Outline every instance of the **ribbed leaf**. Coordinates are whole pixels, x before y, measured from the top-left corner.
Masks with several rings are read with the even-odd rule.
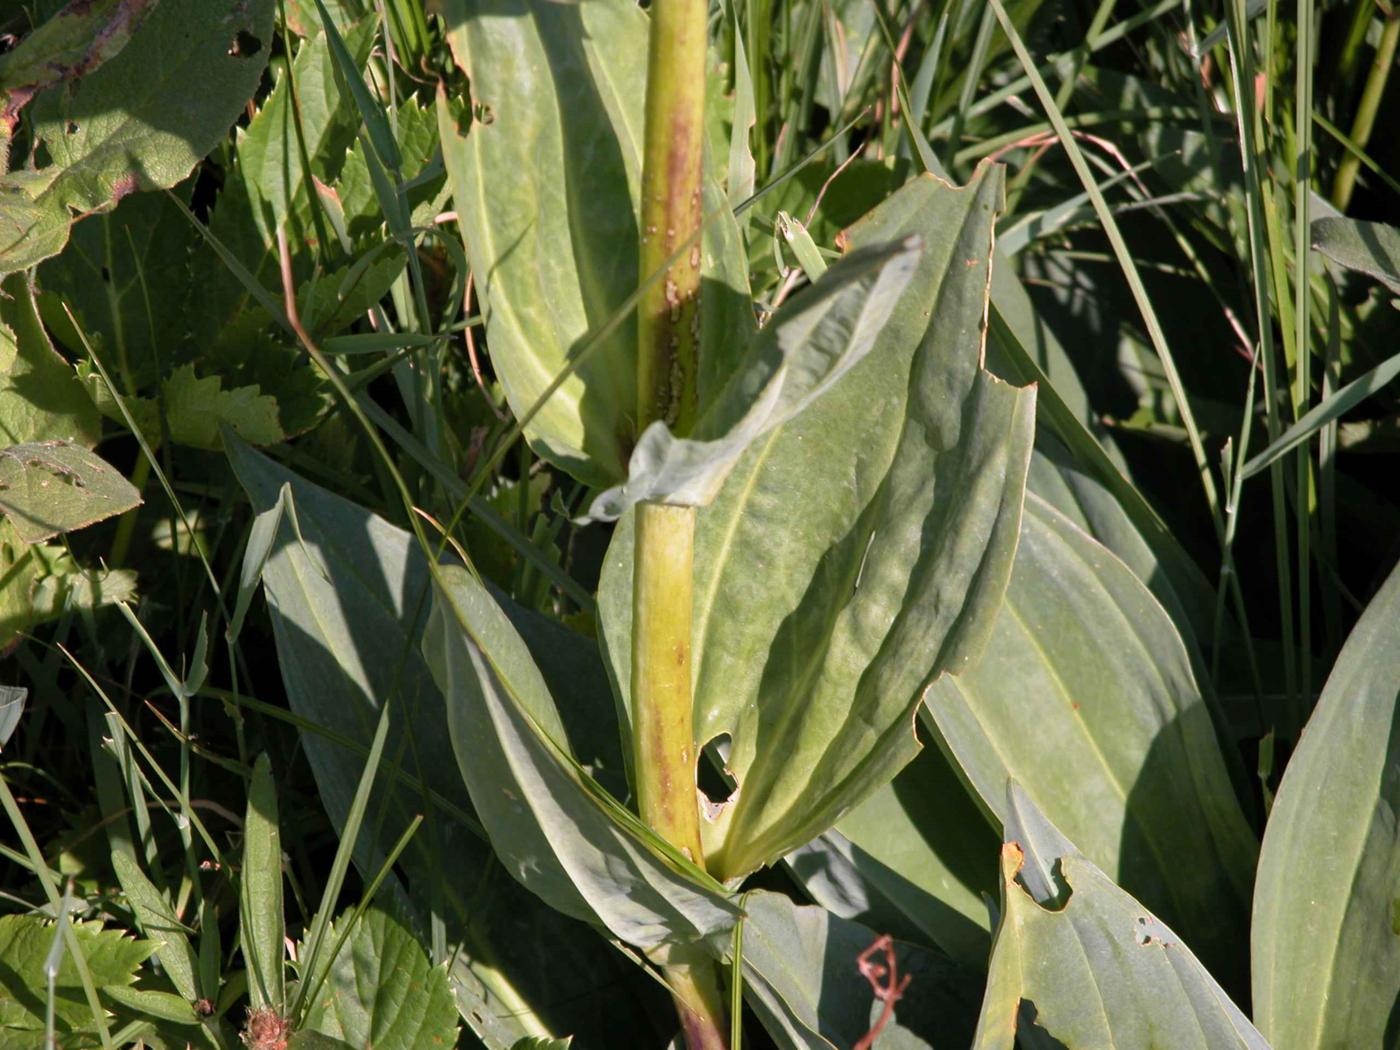
[[[831,269],[825,279],[787,305],[767,326],[751,352],[696,426],[695,438],[677,438],[663,421],[656,421],[644,432],[630,458],[627,482],[597,496],[589,513],[594,519],[614,520],[634,504],[645,500],[698,507],[709,505],[745,450],[808,407],[868,354],[913,273],[921,245],[915,237],[902,242],[854,251]]]
[[[465,938],[464,923],[472,922],[471,946],[454,947],[452,987],[469,1027],[493,1050],[508,1048],[518,1039],[545,1029],[604,1039],[618,1012],[662,991],[596,935],[593,929],[553,911],[513,880],[491,875],[495,862],[475,827],[471,803],[453,754],[443,702],[419,648],[431,604],[428,565],[413,537],[363,508],[310,483],[232,438],[229,456],[263,523],[244,571],[263,577],[281,670],[292,711],[314,728],[301,734],[322,802],[336,828],[343,827],[383,703],[394,704],[395,714],[373,796],[377,827],[400,830],[419,812],[427,818],[396,865],[407,886],[394,874],[383,889],[423,935],[433,916],[444,922],[450,945]],[[570,700],[564,713],[570,751],[597,778],[623,791],[622,764],[611,696],[595,643],[508,602],[509,613],[534,653],[551,688]],[[364,832],[357,843],[356,864],[366,877],[379,871],[389,836]],[[533,1003],[544,1021],[518,1009],[521,1001]],[[491,946],[488,965],[477,955],[482,941]]]
[[[1005,785],[1011,777],[1091,858],[1134,895],[1187,931],[1210,964],[1238,962],[1256,844],[1234,795],[1210,717],[1197,687],[1187,652],[1170,618],[1125,565],[1036,496],[1028,496],[1015,570],[990,643],[978,664],[957,678],[938,681],[926,696],[926,707],[953,756],[990,809],[1005,821]]]
[[[787,864],[814,900],[832,913],[904,939],[931,942],[957,961],[980,968],[984,967],[991,937],[985,900],[994,895],[997,833],[939,747],[925,749],[888,784],[875,791],[828,831],[786,857]]]
[[[447,1050],[455,1045],[458,1030],[456,1010],[444,967],[433,967],[410,931],[384,910],[372,907],[358,921],[332,962],[328,978],[309,1007],[303,1026],[352,1046],[388,1050]],[[328,943],[339,943],[348,914],[329,927]]]
[[[459,115],[440,97],[439,114],[443,152],[472,270],[478,283],[492,361],[516,415],[526,412],[560,372],[585,334],[603,324],[638,286],[638,210],[648,25],[647,15],[631,0],[593,0],[584,4],[444,0],[443,8],[453,53],[470,81],[472,113]],[[629,315],[548,401],[525,431],[539,453],[589,483],[612,484],[625,479],[636,412],[636,327]],[[741,245],[732,215],[722,207],[706,228],[702,249],[702,349],[698,375],[702,407],[714,397],[710,384],[728,380],[727,361],[744,346],[752,327]],[[706,210],[722,205],[724,195],[707,186]]]
[[[1400,993],[1400,843],[1395,816],[1400,806],[1400,569],[1396,569],[1372,600],[1343,647],[1282,780],[1264,836],[1255,891],[1252,943],[1254,1007],[1259,1026],[1281,1050],[1330,1047],[1393,1046],[1396,1040],[1395,1006]]]
[[[564,731],[553,698],[523,641],[482,584],[463,568],[443,567],[423,650],[447,700],[448,722],[459,767],[496,852],[513,876],[559,911],[603,926],[619,939],[645,950],[694,941],[728,929],[739,910],[719,886],[672,851],[663,852],[661,841],[587,776],[563,747]]]
[[[276,789],[268,757],[261,753],[255,763],[249,788],[242,863],[240,874],[240,935],[244,960],[248,970],[250,999],[255,1009],[271,1008],[280,1012],[285,1008],[284,947],[285,930],[282,887],[282,858]]]
[[[1002,200],[1000,169],[985,168],[961,191],[928,177],[909,184],[852,230],[853,245],[886,243],[916,233],[925,244],[915,274],[870,353],[825,396],[745,453],[713,504],[699,512],[696,537],[694,642],[696,739],[702,745],[728,733],[727,764],[738,791],[703,830],[709,869],[727,879],[752,871],[810,840],[895,774],[918,751],[910,720],[923,688],[942,671],[958,671],[980,649],[1004,590],[1012,561],[1033,421],[1033,393],[1009,388],[980,368],[993,213]],[[610,548],[600,591],[600,618],[615,680],[624,699],[630,695],[632,519],[623,517]]]
[[[1022,1045],[1137,1050],[1160,1047],[1175,1050],[1269,1050],[1264,1040],[1176,934],[1089,862],[1012,782],[1004,809],[1008,814],[1006,842],[1002,852],[1002,911],[974,1050],[1011,1050],[1019,1037]]]

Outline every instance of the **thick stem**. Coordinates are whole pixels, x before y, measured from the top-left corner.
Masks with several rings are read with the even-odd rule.
[[[640,813],[646,823],[698,865],[704,865],[700,836],[691,686],[692,561],[695,515],[694,508],[643,502],[636,506],[633,609],[632,676],[634,761]]]
[[[695,513],[694,508],[645,502],[636,506],[631,687],[634,757],[640,813],[646,823],[700,867],[704,864],[699,824],[696,747],[693,728],[691,654],[692,622],[692,565]],[[691,959],[671,958],[663,969],[674,999],[689,1050],[723,1050],[727,1043],[717,964],[699,949]]]
[[[662,269],[667,259],[699,229],[702,217],[701,189],[708,6],[705,0],[654,0],[651,9],[642,186],[639,276],[643,282]],[[680,433],[688,432],[695,418],[701,247],[698,238],[681,258],[643,294],[638,307],[639,338],[637,434],[657,419],[665,421]]]

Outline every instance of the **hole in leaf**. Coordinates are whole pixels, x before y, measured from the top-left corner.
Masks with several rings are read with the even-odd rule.
[[[245,30],[239,30],[233,38],[227,51],[227,56],[245,58],[258,54],[262,47],[262,42],[258,37]]]
[[[1068,1050],[1068,1046],[1049,1032],[1040,1024],[1037,1007],[1031,999],[1022,998],[1018,1004],[1016,1022],[1016,1028],[1020,1045],[1048,1050]]]
[[[707,816],[712,820],[716,818],[724,806],[732,800],[737,792],[737,783],[729,772],[726,765],[730,751],[731,739],[730,734],[725,733],[715,737],[703,746],[697,770],[697,783],[707,802]]]

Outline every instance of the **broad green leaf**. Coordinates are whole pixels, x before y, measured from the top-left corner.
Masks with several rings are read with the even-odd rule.
[[[200,246],[199,236],[181,211],[181,202],[188,200],[192,182],[186,181],[173,193],[138,193],[125,198],[111,211],[89,217],[74,226],[68,245],[60,255],[44,262],[37,271],[38,304],[45,321],[58,340],[76,352],[84,346],[67,314],[70,310],[84,338],[95,348],[113,375],[131,384],[130,394],[151,388],[157,379],[178,364],[197,359],[205,371],[210,367],[208,345],[194,335],[199,318],[192,311],[190,266],[194,251]]]
[[[413,934],[385,910],[371,908],[361,916],[331,963],[330,971],[315,1000],[309,1003],[303,1026],[356,1047],[372,1047],[376,1050],[448,1050],[455,1045],[458,1031],[457,1013],[444,966],[432,966]],[[347,913],[329,927],[328,944],[338,943],[351,916]]]
[[[982,660],[957,677],[937,682],[925,697],[926,709],[951,754],[988,807],[1005,822],[1005,785],[1010,777],[1112,877],[1188,934],[1211,964],[1238,962],[1256,845],[1230,782],[1211,719],[1196,684],[1189,656],[1171,619],[1126,566],[1043,501],[1029,495],[1011,584]]]
[[[30,544],[21,540],[10,521],[0,517],[0,652],[9,646],[18,633],[58,617],[69,610],[90,611],[98,607],[135,598],[136,574],[129,570],[93,570],[80,568],[65,546],[54,544]]]
[[[742,955],[745,999],[782,1050],[836,1050],[853,1046],[874,1027],[885,1009],[857,965],[862,954],[875,945],[880,932],[813,907],[797,906],[780,894],[756,891],[744,896]],[[965,1045],[969,1039],[978,983],[933,951],[897,941],[892,947],[895,954],[896,980],[909,982],[875,1045],[893,1050]],[[884,963],[884,952],[873,955],[872,961]],[[879,981],[882,987],[889,983],[888,975]]]
[[[277,794],[269,759],[265,753],[259,755],[255,763],[248,793],[242,861],[239,877],[240,897],[240,936],[244,961],[249,974],[249,991],[253,1009],[285,1009],[283,881],[282,856]]]
[[[647,15],[629,0],[602,0],[579,5],[533,4],[518,0],[479,7],[468,0],[448,0],[444,7],[450,43],[471,87],[470,127],[459,127],[441,97],[438,106],[442,142],[457,211],[486,323],[492,360],[514,413],[522,415],[563,368],[575,343],[605,320],[637,286],[640,161],[648,24]],[[525,433],[540,453],[589,483],[609,483],[624,478],[636,392],[636,321],[630,316],[541,410]]]
[[[1312,248],[1342,266],[1371,276],[1400,291],[1400,229],[1377,222],[1368,222],[1342,218],[1324,218],[1311,223]]]
[[[1255,888],[1252,941],[1254,1009],[1259,1026],[1281,1050],[1394,1044],[1394,1007],[1400,991],[1400,852],[1394,815],[1400,798],[1400,569],[1395,570],[1370,602],[1341,651],[1296,750],[1288,764],[1266,826]]]
[[[8,116],[16,113],[34,93],[54,85],[86,75],[122,50],[158,0],[72,0],[28,34],[11,50],[0,56],[0,99]]]
[[[1155,550],[1123,505],[1092,471],[1076,459],[1053,433],[1040,433],[1031,463],[1026,487],[1115,554],[1143,582],[1171,616],[1183,634],[1198,639],[1203,631],[1208,639],[1214,615],[1214,602],[1211,586],[1189,558],[1170,560]]]
[[[45,962],[55,937],[54,923],[34,914],[0,916],[0,1026],[43,1031],[46,996]],[[119,930],[104,930],[98,922],[72,922],[72,929],[96,988],[133,985],[138,967],[152,954],[153,944],[129,937]],[[70,952],[64,951],[56,975],[55,1016],[64,1027],[81,1026],[91,1021],[91,1013],[80,981],[77,963]]]
[[[157,446],[167,434],[173,443],[209,450],[221,449],[221,427],[228,426],[242,439],[254,445],[274,444],[286,439],[280,423],[277,400],[255,385],[225,390],[218,375],[197,376],[195,366],[183,365],[162,381],[160,397],[124,396],[125,407],[146,440]],[[107,418],[123,423],[126,418],[102,376],[84,362],[76,370],[93,402]]]
[[[65,441],[45,441],[0,448],[0,512],[5,513],[19,538],[28,543],[36,543],[62,532],[73,531],[140,505],[140,494],[120,473],[87,448]]]
[[[786,857],[789,868],[816,902],[834,914],[907,940],[932,943],[958,962],[983,968],[991,939],[985,902],[995,891],[996,832],[939,747],[928,746],[886,785],[876,790],[828,831]]]
[[[1117,886],[1054,827],[1013,781],[1008,791],[1006,843],[1002,851],[1002,908],[974,1050],[1010,1050],[1016,1044],[1098,1048],[1198,1050],[1268,1050],[1268,1045],[1183,942],[1168,926]]]
[[[315,729],[301,735],[323,804],[336,828],[343,826],[383,702],[397,707],[373,797],[378,825],[403,829],[416,813],[427,817],[398,863],[407,885],[393,875],[383,889],[425,934],[432,916],[443,922],[456,955],[450,979],[464,1019],[492,1050],[509,1048],[518,1038],[550,1031],[576,1032],[602,1046],[615,1029],[615,1017],[649,996],[666,1001],[657,984],[626,962],[589,927],[555,912],[501,870],[477,835],[469,797],[453,755],[444,705],[419,648],[431,604],[428,565],[412,536],[353,503],[307,482],[235,440],[229,456],[264,525],[266,556],[250,549],[265,584],[282,677],[293,712]],[[510,603],[506,604],[554,692],[570,699],[564,714],[570,750],[594,775],[624,791],[613,703],[595,643]],[[381,869],[386,844],[366,832],[357,841],[356,864],[367,878]],[[284,485],[289,498],[279,521],[277,509]]]
[[[34,312],[30,287],[21,275],[4,282],[4,293],[12,298],[0,310],[16,323],[13,329],[0,322],[0,444],[11,445],[59,439],[92,447],[100,436],[100,420],[65,360],[55,351]]]
[[[648,18],[631,0],[592,0],[585,4],[541,4],[518,0],[488,6],[473,0],[446,0],[442,7],[453,54],[470,81],[472,112],[460,114],[441,96],[438,111],[444,159],[487,327],[492,362],[515,414],[524,414],[564,368],[583,336],[604,324],[638,284],[638,213]],[[630,314],[541,408],[524,433],[538,452],[590,485],[623,481],[634,434],[636,323]],[[707,406],[753,327],[739,233],[720,190],[707,185],[704,207],[713,214],[702,238],[700,403]]]
[[[739,910],[716,883],[665,845],[587,775],[563,746],[566,739],[555,703],[526,645],[484,586],[464,569],[449,566],[439,569],[433,614],[422,645],[447,702],[449,726],[460,769],[496,852],[512,875],[560,912],[601,925],[619,939],[646,951],[691,942],[728,929]]]
[[[914,275],[872,349],[832,391],[745,453],[713,504],[699,512],[696,532],[694,651],[697,746],[729,735],[726,764],[738,790],[703,829],[709,869],[727,881],[769,863],[821,833],[906,764],[918,750],[911,720],[922,691],[939,673],[960,671],[982,646],[1010,574],[1033,424],[1033,391],[1015,391],[981,369],[981,352],[993,213],[1002,201],[1001,171],[987,166],[962,190],[928,177],[911,183],[851,231],[856,247],[919,235],[925,244]],[[625,709],[630,709],[632,518],[621,519],[604,567],[598,607],[611,667]]]
[[[597,496],[589,513],[594,519],[615,520],[631,506],[644,500],[690,506],[708,506],[744,452],[767,434],[798,415],[830,389],[870,351],[912,275],[921,249],[916,237],[897,243],[854,251],[832,267],[827,278],[790,302],[766,327],[747,358],[696,425],[694,438],[677,438],[663,421],[654,422],[642,435],[631,455],[627,482]]]
[[[68,209],[99,210],[138,190],[168,188],[185,178],[226,133],[256,89],[272,45],[272,0],[225,0],[212,10],[206,0],[162,0],[148,15],[120,53],[71,85],[58,85],[38,95],[31,107],[34,137],[45,147],[51,164],[32,176],[0,178],[0,271],[10,272],[27,267],[58,251],[67,239]]]

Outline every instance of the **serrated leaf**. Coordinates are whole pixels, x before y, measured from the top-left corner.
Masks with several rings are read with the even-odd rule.
[[[939,673],[958,670],[981,648],[1010,573],[1033,423],[1033,392],[1011,389],[980,368],[993,213],[1002,200],[1000,170],[987,167],[963,190],[929,178],[909,184],[852,231],[857,246],[919,235],[925,242],[916,272],[869,354],[830,393],[745,453],[713,504],[698,513],[695,549],[694,667],[696,748],[729,734],[728,770],[739,786],[732,800],[702,831],[709,869],[726,881],[773,861],[822,832],[897,772],[918,750],[910,722],[921,692]],[[610,664],[625,709],[630,709],[632,524],[626,515],[614,533],[600,587],[599,613]]]
[[[1013,781],[1008,792],[1006,845],[1002,849],[1002,915],[993,950],[988,983],[973,1050],[1010,1050],[1019,1037],[1028,1046],[1037,1037],[1053,1046],[1119,1048],[1171,1047],[1175,1050],[1268,1049],[1268,1045],[1186,946],[1184,941],[1090,862],[1046,819]]]
[[[745,997],[781,1050],[833,1050],[853,1046],[874,1027],[885,1009],[858,965],[861,954],[876,944],[880,932],[813,907],[797,906],[780,894],[756,891],[742,898],[745,912],[742,947]],[[930,950],[899,942],[892,944],[898,981],[909,983],[874,1045],[891,1050],[921,1050],[928,1047],[965,1045],[971,1033],[978,981]],[[887,973],[879,982],[885,986],[890,979]],[[883,953],[874,961],[885,962]]]
[[[136,507],[142,502],[136,489],[116,470],[91,451],[66,441],[47,441],[0,448],[0,512],[5,513],[19,538],[28,543],[36,543],[59,533],[75,530]]]
[[[631,0],[594,0],[582,5],[538,4],[514,0],[488,10],[463,0],[447,0],[442,8],[454,57],[471,82],[472,113],[459,113],[440,95],[438,115],[443,153],[471,268],[477,279],[493,365],[517,416],[527,411],[564,367],[585,334],[602,325],[638,285],[638,214],[648,18]],[[636,413],[636,317],[629,315],[544,405],[524,432],[539,453],[589,484],[614,484],[625,479]],[[740,236],[720,190],[711,184],[705,191],[706,213],[715,212],[702,237],[701,349],[697,375],[701,406],[709,404],[753,328]]]
[[[697,507],[709,505],[743,453],[770,432],[788,422],[828,391],[872,349],[887,318],[912,277],[921,246],[914,236],[897,243],[854,251],[832,267],[827,278],[790,302],[767,326],[728,384],[696,425],[694,438],[677,438],[663,421],[655,422],[643,433],[629,460],[627,481],[599,495],[591,506],[591,518],[613,521],[633,505],[644,500]]]
[[[729,929],[739,910],[718,885],[677,855],[666,854],[660,840],[586,775],[562,743],[566,739],[554,700],[523,641],[481,583],[465,570],[447,565],[439,570],[432,615],[423,643],[424,652],[446,699],[449,725],[458,764],[497,855],[513,876],[558,911],[603,926],[620,940],[644,950],[692,942]]]
[[[1231,786],[1220,747],[1183,643],[1168,615],[1125,565],[1040,499],[1029,494],[1012,579],[987,648],[978,663],[963,674],[934,684],[925,697],[926,709],[954,758],[988,807],[1005,821],[1005,784],[1011,778],[1112,877],[1188,934],[1209,961],[1236,970],[1256,844]]]
[[[152,10],[121,52],[71,85],[53,87],[39,95],[31,105],[34,136],[46,149],[51,163],[34,178],[6,177],[0,190],[0,272],[15,272],[57,252],[67,239],[69,207],[87,211],[101,209],[139,189],[169,188],[185,178],[227,131],[257,87],[271,47],[273,0],[226,0],[213,12],[204,0],[165,0]],[[165,56],[153,66],[150,55]]]
[[[11,300],[0,306],[0,311],[15,322],[15,329],[0,323],[0,443],[9,445],[59,439],[91,447],[100,435],[100,419],[66,361],[55,351],[35,314],[29,284],[21,277],[13,277],[4,282],[4,292]]]
[[[248,199],[248,217],[265,244],[274,245],[277,231],[295,214],[296,226],[287,230],[290,239],[304,231],[314,236],[309,217],[310,199],[299,138],[315,174],[329,182],[335,178],[354,139],[353,107],[343,98],[324,31],[304,40],[291,64],[299,106],[294,110],[286,69],[279,63],[274,88],[237,139],[237,176]],[[364,19],[345,32],[345,43],[357,61],[364,63],[373,39],[374,19]]]
[[[330,965],[330,972],[315,1000],[309,1003],[303,1027],[357,1047],[372,1047],[376,1050],[427,1050],[454,1047],[458,1033],[457,1013],[444,967],[432,965],[410,931],[383,909],[371,908],[356,922],[353,930]],[[337,943],[350,916],[346,914],[331,926],[327,935],[329,944]]]
[[[43,1030],[46,989],[44,965],[54,939],[55,924],[36,915],[0,915],[0,1026]],[[105,930],[97,922],[71,923],[94,985],[100,990],[113,986],[132,986],[139,966],[152,954],[153,944],[132,938],[117,929]],[[56,974],[55,1015],[65,1027],[81,1026],[91,1021],[91,1013],[81,983],[76,962],[70,952],[64,952]]]
[[[1279,1049],[1389,1045],[1394,1039],[1394,1005],[1400,992],[1400,854],[1395,833],[1395,812],[1400,803],[1400,734],[1400,568],[1396,568],[1369,604],[1341,651],[1283,777],[1265,832],[1255,888],[1252,940],[1254,1005],[1257,1023]]]
[[[209,450],[221,449],[221,427],[228,426],[241,438],[255,445],[277,444],[286,437],[281,427],[277,400],[256,385],[225,390],[221,378],[213,375],[198,377],[193,365],[183,365],[161,383],[161,397],[123,396],[125,406],[147,441],[157,445],[167,433],[173,443]],[[78,373],[92,399],[104,416],[121,423],[126,418],[101,375],[85,362],[79,365]]]

